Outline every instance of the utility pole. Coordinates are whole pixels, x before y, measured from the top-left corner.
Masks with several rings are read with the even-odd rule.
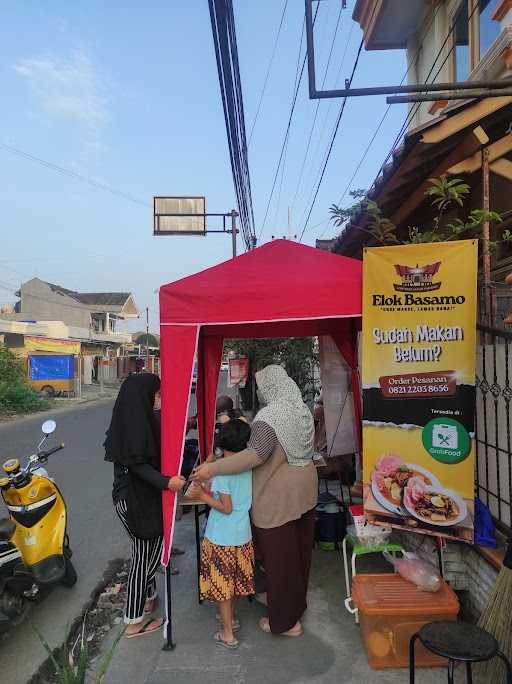
[[[237,247],[236,236],[237,232],[236,223],[236,219],[239,215],[234,209],[230,212],[231,218],[231,224],[232,246],[232,255],[235,259],[237,255]]]
[[[148,373],[149,371],[149,309],[150,308],[146,307],[146,369]]]

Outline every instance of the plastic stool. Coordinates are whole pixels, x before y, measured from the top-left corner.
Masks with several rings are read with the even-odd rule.
[[[462,661],[466,663],[466,683],[472,684],[472,663],[488,661],[494,657],[499,657],[504,663],[507,670],[507,684],[512,684],[512,668],[506,657],[499,649],[498,643],[493,636],[481,628],[469,623],[454,621],[439,621],[426,624],[415,634],[411,637],[409,649],[410,684],[415,684],[415,656],[414,647],[418,638],[425,648],[435,654],[448,659],[448,684],[453,684],[455,661]]]
[[[349,605],[351,597],[351,580],[356,574],[356,561],[358,556],[367,555],[371,553],[380,553],[387,551],[393,554],[403,552],[403,548],[399,543],[391,542],[373,546],[366,546],[360,543],[357,538],[347,534],[344,538],[342,546],[344,565],[346,592],[346,599],[345,604],[348,610],[354,614],[356,623],[359,623],[357,608],[350,608]],[[349,543],[352,549],[351,568],[351,575],[349,569],[347,549]]]

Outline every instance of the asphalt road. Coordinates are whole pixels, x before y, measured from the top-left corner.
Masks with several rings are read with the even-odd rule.
[[[58,485],[67,503],[70,541],[74,553],[73,561],[80,579],[72,590],[55,586],[49,595],[33,606],[29,617],[24,623],[0,638],[0,683],[25,684],[47,657],[32,626],[36,626],[52,647],[61,643],[70,624],[82,611],[84,605],[100,581],[111,560],[128,557],[130,552],[128,540],[113,510],[111,500],[112,466],[104,462],[103,439],[110,419],[113,402],[109,400],[56,412],[57,429],[48,444],[66,443],[66,449],[52,456],[46,468]],[[0,425],[0,463],[11,457],[18,457],[22,462],[32,453],[41,436],[40,426],[45,419],[51,418],[52,414],[42,414]],[[225,373],[222,374],[218,393],[227,393]],[[190,415],[196,414],[195,394],[190,401]],[[7,512],[0,502],[0,518]]]
[[[68,505],[69,535],[74,554],[73,561],[80,579],[72,590],[57,586],[39,603],[34,605],[28,619],[0,640],[0,681],[24,684],[47,657],[31,625],[35,624],[52,647],[60,644],[70,623],[77,616],[102,577],[110,560],[116,558],[125,558],[129,552],[128,540],[113,511],[111,502],[112,466],[104,462],[102,444],[111,413],[112,401],[106,401],[55,414],[57,429],[48,444],[64,441],[67,447],[50,458],[47,468],[61,490]],[[0,425],[0,462],[14,456],[23,460],[32,453],[41,435],[40,425],[48,416],[39,415],[11,423]]]

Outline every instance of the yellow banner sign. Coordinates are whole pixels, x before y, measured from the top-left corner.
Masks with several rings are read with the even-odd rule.
[[[80,354],[81,346],[80,342],[75,342],[64,340],[26,336],[24,340],[25,348],[31,351],[50,352],[61,354],[76,355]]]
[[[363,317],[363,468],[365,512],[371,521],[428,534],[473,541],[475,443],[474,430],[476,324],[477,241],[468,241],[369,248],[364,252]]]

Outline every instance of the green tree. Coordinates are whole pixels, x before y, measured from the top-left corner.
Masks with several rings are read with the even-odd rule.
[[[6,347],[0,346],[0,382],[9,384],[10,385],[23,382],[24,381],[25,373],[23,361],[19,359],[8,349]]]
[[[281,364],[298,385],[306,402],[311,402],[315,393],[315,376],[319,363],[318,354],[314,338],[301,338],[243,339],[231,339],[225,341],[225,350],[232,351],[241,356],[249,357],[251,378],[256,371],[271,363]],[[252,409],[252,381],[247,383],[246,389],[240,392],[245,409]]]
[[[26,381],[24,364],[22,360],[18,359],[12,352],[3,346],[0,346],[0,412],[17,413],[27,413],[44,409],[50,405],[49,402],[41,398]]]
[[[358,230],[366,234],[379,244],[384,245],[448,241],[462,238],[464,233],[471,235],[486,222],[497,224],[502,220],[498,213],[481,209],[474,209],[464,216],[464,204],[470,192],[470,186],[459,178],[448,180],[446,176],[429,179],[430,186],[425,193],[435,214],[430,226],[421,228],[409,225],[407,240],[401,240],[397,237],[397,226],[384,216],[376,203],[369,200],[360,202],[349,209],[341,209],[335,205],[330,207],[331,219],[336,227],[343,225],[348,221],[347,211],[353,219],[355,210],[359,207],[363,207],[369,218],[365,226],[353,226]],[[512,241],[512,232],[505,229],[498,240],[490,242],[490,249],[495,250],[501,243]]]

